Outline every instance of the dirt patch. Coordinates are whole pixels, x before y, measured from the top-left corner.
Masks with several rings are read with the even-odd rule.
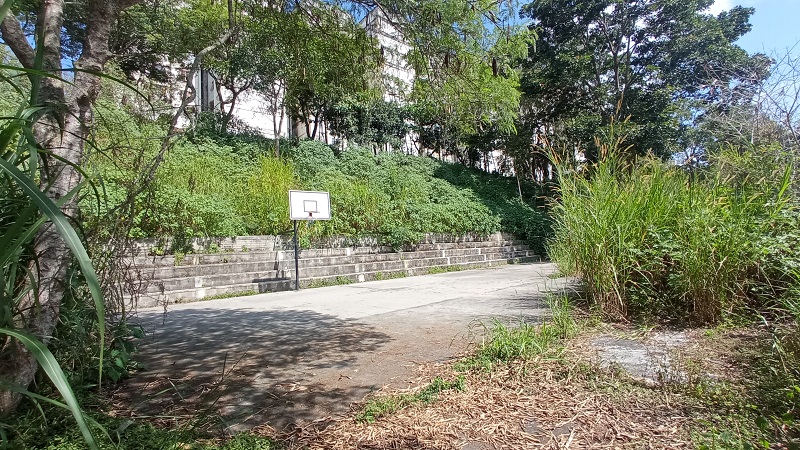
[[[596,329],[585,332],[570,343],[570,350],[575,356],[587,361],[593,361],[605,368],[622,370],[636,380],[655,386],[672,383],[683,384],[694,384],[700,379],[723,380],[738,384],[751,375],[747,370],[761,354],[769,350],[770,336],[765,331],[754,328],[716,329],[693,329],[673,330],[653,329],[641,330],[628,327],[604,325]]]
[[[764,343],[765,336],[758,332],[694,330],[683,332],[666,353],[685,377],[661,377],[658,384],[630,375],[617,365],[604,364],[596,358],[596,348],[587,349],[600,335],[610,336],[607,330],[589,332],[569,342],[566,348],[543,359],[500,366],[491,372],[466,373],[466,390],[443,392],[437,401],[428,406],[414,405],[382,418],[371,424],[356,422],[357,406],[349,416],[333,422],[298,428],[288,433],[277,433],[268,427],[260,427],[255,431],[282,439],[289,449],[443,449],[466,450],[535,448],[555,449],[608,448],[639,448],[662,449],[695,448],[704,436],[714,439],[715,427],[724,425],[723,408],[738,409],[737,403],[714,404],[712,399],[697,397],[693,383],[702,375],[704,384],[715,377],[726,385],[744,374],[742,370],[726,371],[741,361],[745,349],[755,349]],[[427,364],[419,366],[408,390],[382,389],[377,396],[419,391],[436,376],[454,376],[451,365]],[[666,342],[656,332],[637,336],[632,330],[616,331],[613,336],[639,342]]]
[[[584,372],[581,367],[569,367],[558,361],[541,361],[527,365],[525,369],[506,367],[491,373],[473,373],[468,375],[464,392],[444,392],[437,402],[427,407],[412,406],[371,424],[357,423],[351,419],[339,421],[324,429],[306,428],[281,437],[293,448],[328,449],[478,449],[560,448],[641,448],[643,443],[649,443],[649,448],[684,448],[690,443],[685,424],[691,419],[687,412],[643,387],[629,386],[609,372],[604,373],[602,385],[597,384],[595,368]],[[419,378],[420,385],[428,383],[432,374]]]

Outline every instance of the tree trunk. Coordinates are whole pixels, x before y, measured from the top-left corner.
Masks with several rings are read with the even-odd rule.
[[[223,116],[221,126],[221,133],[227,133],[228,127],[232,119],[234,114],[237,101],[239,96],[244,90],[236,90],[230,89],[232,93],[232,97],[230,101],[228,110],[225,112],[223,112]],[[222,97],[221,92],[219,95],[221,100]]]
[[[305,138],[309,138],[311,133],[310,123],[309,118],[309,114],[308,109],[304,106],[300,108],[300,110],[303,115],[303,123],[304,121],[306,135]]]
[[[310,137],[312,140],[316,139],[316,135],[318,130],[319,120],[319,115],[315,113],[312,132]]]
[[[281,135],[284,117],[284,107],[282,103],[277,109],[280,116],[278,123],[278,127],[275,135],[276,139],[276,143],[275,150],[276,157],[280,157],[280,145]]]
[[[279,143],[280,142],[278,121],[276,116],[277,112],[277,108],[272,108],[273,113],[272,114],[273,129],[274,141],[274,155],[277,159],[280,156]]]
[[[83,162],[85,140],[93,120],[92,105],[100,91],[100,77],[95,74],[102,71],[109,57],[108,42],[112,24],[121,10],[142,0],[118,0],[114,1],[90,0],[86,8],[93,13],[87,19],[85,40],[81,57],[73,64],[76,69],[72,85],[51,77],[42,77],[41,88],[35,103],[49,108],[33,125],[33,132],[38,145],[54,154],[58,158],[45,158],[40,170],[42,190],[49,186],[45,194],[53,200],[58,200],[74,189],[81,182],[81,176],[76,167]],[[65,289],[66,270],[71,260],[71,253],[54,226],[48,223],[40,229],[35,241],[35,252],[38,256],[38,267],[35,272],[38,285],[38,298],[31,294],[21,301],[15,323],[47,343],[56,326]],[[44,0],[37,29],[42,34],[38,41],[44,56],[42,70],[61,75],[61,29],[64,5],[64,0]],[[17,341],[7,341],[11,357],[0,365],[0,376],[22,387],[30,386],[38,367],[36,359]],[[1,29],[3,38],[25,68],[33,68],[33,49],[21,33],[19,22],[9,13],[3,20]],[[19,394],[0,390],[0,415],[7,416],[15,409],[21,398]],[[61,207],[65,214],[74,217],[77,210],[77,196],[73,196]]]

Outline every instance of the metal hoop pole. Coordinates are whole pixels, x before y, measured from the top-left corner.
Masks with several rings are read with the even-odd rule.
[[[297,220],[293,220],[294,231],[293,242],[294,247],[295,265],[295,285],[294,290],[297,291],[299,290],[299,259],[298,236],[298,224]]]

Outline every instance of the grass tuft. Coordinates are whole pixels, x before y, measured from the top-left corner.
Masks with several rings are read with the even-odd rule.
[[[454,390],[459,392],[465,390],[465,378],[460,375],[454,379],[449,381],[439,377],[434,378],[431,383],[415,393],[394,395],[383,397],[378,397],[370,399],[365,406],[363,411],[356,416],[356,421],[362,423],[373,423],[379,418],[393,413],[411,405],[418,404],[428,405],[436,401],[439,394],[445,391]]]
[[[509,326],[497,319],[492,320],[491,329],[481,323],[484,331],[484,335],[474,354],[468,356],[457,363],[454,367],[455,371],[462,372],[477,370],[491,370],[496,364],[506,364],[519,360],[529,359],[557,351],[554,345],[577,334],[579,327],[572,316],[569,301],[565,296],[558,297],[550,295],[548,302],[552,311],[552,316],[550,321],[539,324],[528,324],[523,321],[517,326]]]
[[[204,297],[198,301],[203,301],[223,299],[247,296],[258,295],[260,292],[253,290],[245,290],[243,291],[239,291],[223,293],[213,295]]]
[[[343,276],[338,276],[332,279],[315,279],[311,280],[307,286],[307,288],[315,288],[335,286],[342,285],[346,285],[354,283],[355,281],[347,277]]]
[[[393,279],[404,278],[408,277],[408,273],[404,270],[399,271],[385,272],[376,272],[374,280],[378,281],[387,280]]]
[[[429,267],[427,270],[427,274],[437,274],[454,272],[466,270],[466,268],[462,266],[454,265],[448,266],[439,266]]]

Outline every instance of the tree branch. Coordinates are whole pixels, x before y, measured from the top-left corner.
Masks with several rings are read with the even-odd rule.
[[[12,51],[24,68],[33,69],[35,62],[35,53],[28,41],[16,17],[9,11],[0,24],[0,29],[3,39]],[[0,0],[0,6],[3,6],[6,0]]]
[[[180,134],[177,126],[180,119],[184,114],[188,106],[196,97],[196,89],[193,81],[196,73],[200,70],[202,63],[204,57],[226,43],[234,34],[236,28],[231,28],[214,42],[199,52],[196,56],[187,74],[187,78],[182,97],[181,103],[174,113],[172,117],[167,135],[162,141],[161,149],[158,153],[135,185],[136,187],[127,196],[126,201],[112,211],[125,205],[134,205],[133,199],[142,193],[153,179],[157,170],[164,158],[171,145],[173,138]]]

